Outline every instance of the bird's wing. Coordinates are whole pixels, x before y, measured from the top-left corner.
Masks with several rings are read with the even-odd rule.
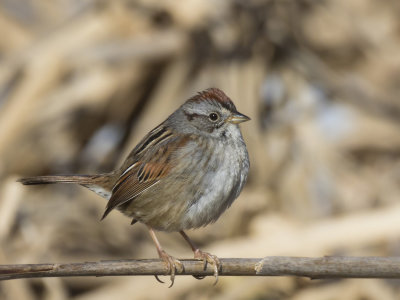
[[[189,138],[184,136],[176,137],[164,141],[160,145],[155,142],[150,133],[147,137],[147,142],[145,141],[139,144],[135,149],[139,149],[142,155],[138,155],[140,159],[132,163],[122,174],[117,181],[113,188],[111,197],[108,203],[102,219],[106,217],[111,210],[135,198],[145,191],[151,188],[159,182],[160,180],[168,175],[174,166],[174,162],[173,159],[175,151],[188,142]],[[147,154],[146,148],[141,150],[140,145],[146,145],[146,147],[152,147]]]

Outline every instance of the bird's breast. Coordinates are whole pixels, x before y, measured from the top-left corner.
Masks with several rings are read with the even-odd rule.
[[[212,156],[204,158],[206,163],[198,165],[203,168],[198,172],[204,172],[203,176],[199,175],[198,179],[193,181],[192,188],[196,190],[184,215],[182,224],[186,229],[204,226],[217,220],[222,213],[227,209],[238,196],[246,180],[249,167],[249,163],[247,151],[244,143],[240,135],[234,144],[232,141],[220,140],[211,145],[212,151]]]
[[[249,166],[248,153],[239,131],[239,136],[231,142],[225,139],[203,140],[192,140],[179,150],[171,162],[174,166],[169,174],[150,189],[144,192],[130,203],[124,212],[140,221],[158,230],[167,231],[177,231],[204,226],[217,220],[220,215],[228,208],[237,197],[242,189],[247,177]]]

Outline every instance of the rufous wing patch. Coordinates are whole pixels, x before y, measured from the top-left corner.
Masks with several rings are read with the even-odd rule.
[[[174,165],[171,159],[174,152],[188,142],[189,138],[185,136],[183,136],[161,146],[160,146],[158,150],[152,152],[154,153],[146,162],[146,157],[141,161],[137,161],[130,166],[122,174],[113,187],[112,194],[102,218],[103,219],[115,208],[139,196],[140,194],[156,185],[160,180],[168,175]]]

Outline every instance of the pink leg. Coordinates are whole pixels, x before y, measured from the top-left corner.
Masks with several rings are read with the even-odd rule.
[[[171,256],[164,251],[161,246],[155,234],[154,230],[150,227],[148,225],[148,229],[157,249],[158,254],[159,256],[164,262],[167,266],[168,270],[168,274],[170,274],[171,282],[170,286],[168,287],[172,287],[174,283],[175,275],[178,268],[181,273],[183,270],[183,266],[181,262],[177,259]],[[155,276],[158,281],[162,282],[158,277],[157,275]]]
[[[206,269],[207,265],[207,263],[209,263],[213,266],[214,270],[214,276],[216,279],[214,286],[218,281],[218,277],[220,266],[221,268],[221,263],[218,257],[209,253],[201,251],[191,240],[186,234],[184,231],[180,231],[180,233],[187,242],[191,247],[193,252],[194,252],[194,258],[197,259],[203,260],[204,264],[204,269]],[[205,278],[203,277],[196,277],[195,275],[195,278],[200,279]]]

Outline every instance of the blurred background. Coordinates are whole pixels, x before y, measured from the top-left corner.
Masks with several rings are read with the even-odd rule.
[[[396,0],[326,0],[322,1],[246,0],[119,0],[113,1],[91,0],[30,0],[24,1],[0,0],[0,176],[0,264],[55,262],[74,262],[134,258],[157,258],[157,253],[144,225],[130,226],[130,220],[116,211],[100,223],[106,200],[79,186],[65,185],[25,187],[15,182],[18,177],[51,174],[107,172],[119,165],[137,142],[188,98],[205,87],[219,87],[233,99],[239,111],[251,117],[252,121],[241,125],[251,158],[251,171],[247,185],[238,200],[215,224],[188,233],[203,249],[221,257],[261,257],[271,255],[313,256],[336,255],[355,255],[398,256],[400,252],[400,100],[400,2]],[[310,280],[302,278],[223,277],[215,288],[212,277],[199,281],[191,277],[178,277],[173,288],[157,283],[153,277],[107,277],[103,278],[56,278],[0,282],[0,299],[88,300],[93,299],[285,299],[291,300],[326,299],[400,299],[400,280]],[[179,258],[192,258],[192,252],[179,235],[160,233],[159,238],[166,251]]]

